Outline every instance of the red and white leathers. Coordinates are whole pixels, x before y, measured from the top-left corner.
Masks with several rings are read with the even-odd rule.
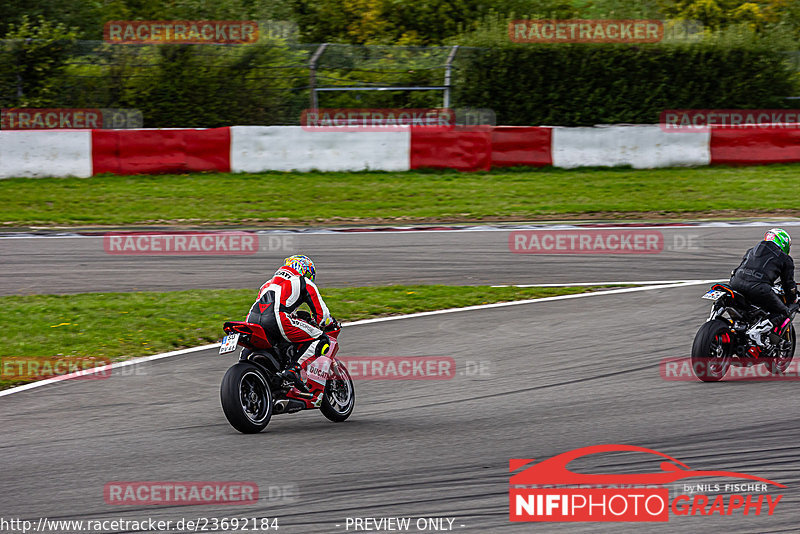
[[[285,265],[279,269],[272,278],[260,287],[258,298],[251,308],[247,321],[261,324],[270,339],[281,339],[297,344],[318,340],[324,336],[324,332],[319,328],[292,315],[303,303],[309,304],[315,321],[322,327],[327,326],[332,320],[330,313],[315,284],[292,268]],[[300,358],[300,362],[314,352],[319,343],[312,343]]]

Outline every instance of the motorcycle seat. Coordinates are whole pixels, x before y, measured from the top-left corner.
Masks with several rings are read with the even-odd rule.
[[[252,344],[256,348],[270,348],[273,346],[262,327],[258,324],[239,321],[229,321],[224,323],[223,330],[229,334],[236,332],[244,335],[248,344]]]
[[[714,289],[728,292],[736,303],[743,306],[749,305],[748,300],[745,295],[735,290],[728,284],[719,283],[711,287]]]

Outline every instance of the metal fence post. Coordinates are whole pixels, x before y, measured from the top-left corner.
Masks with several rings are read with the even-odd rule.
[[[317,63],[327,47],[329,43],[322,43],[312,56],[309,63],[310,79],[310,109],[315,110],[318,108],[316,85],[316,71]]]
[[[443,108],[449,108],[450,106],[451,75],[452,69],[452,64],[459,47],[460,46],[454,45],[451,50],[446,61],[445,70],[443,104]]]

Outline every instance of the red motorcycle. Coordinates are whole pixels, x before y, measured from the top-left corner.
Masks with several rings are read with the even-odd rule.
[[[355,402],[355,392],[352,379],[343,363],[336,358],[341,325],[335,321],[324,330],[330,340],[330,347],[324,356],[312,356],[301,363],[301,372],[313,397],[309,399],[296,396],[291,384],[277,375],[291,360],[289,353],[293,349],[292,345],[284,341],[270,341],[261,325],[245,322],[225,322],[223,329],[227,335],[223,339],[219,353],[224,354],[235,351],[238,346],[243,347],[239,361],[229,369],[223,377],[220,393],[222,407],[228,421],[235,429],[243,433],[258,433],[267,426],[272,416],[317,408],[331,421],[342,422],[351,415]],[[298,311],[297,317],[313,323],[310,314]]]

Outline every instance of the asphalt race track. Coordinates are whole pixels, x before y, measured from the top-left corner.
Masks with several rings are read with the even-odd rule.
[[[709,306],[699,298],[706,286],[697,285],[602,295],[349,326],[341,333],[342,356],[453,356],[459,370],[451,380],[399,381],[356,381],[357,408],[349,421],[334,425],[317,412],[276,416],[264,433],[246,436],[233,431],[223,416],[217,395],[221,378],[235,356],[202,351],[117,369],[107,380],[70,380],[0,398],[2,485],[0,508],[5,518],[172,520],[206,517],[277,517],[283,533],[344,532],[347,517],[432,517],[453,519],[454,532],[594,532],[598,531],[685,532],[796,532],[800,512],[800,423],[794,415],[800,407],[795,381],[705,383],[661,379],[659,360],[688,354],[696,328],[705,320]],[[669,523],[523,523],[509,523],[509,458],[545,459],[576,448],[606,443],[634,444],[664,452],[696,469],[739,471],[787,484],[773,516],[671,517]],[[312,251],[330,266],[323,279],[330,285],[418,281],[457,283],[517,283],[723,278],[761,228],[689,228],[704,239],[700,249],[643,256],[523,256],[510,254],[502,233],[367,234],[338,237]],[[99,253],[83,257],[73,241],[49,239],[51,265],[59,265],[64,292],[103,288],[118,276],[116,289],[155,289],[216,286],[212,271],[236,287],[258,284],[263,276],[236,270],[217,258],[202,262],[173,263],[155,258],[121,265]],[[104,503],[103,485],[117,481],[254,481],[262,492],[257,506],[115,506]],[[3,240],[16,267],[3,266],[3,292],[9,295],[47,286],[57,278],[35,258],[29,240]],[[659,466],[635,453],[582,461],[579,467],[590,472],[648,472]],[[383,267],[345,278],[346,272],[366,259]],[[417,255],[396,265],[388,261],[401,256],[392,246]],[[158,264],[163,278],[143,287]],[[370,250],[357,249],[358,239],[366,239]],[[117,271],[133,267],[130,279]],[[266,255],[249,266],[268,263]]]
[[[663,251],[655,254],[571,255],[514,254],[509,252],[509,230],[400,232],[264,234],[260,236],[260,250],[254,255],[165,256],[113,255],[105,253],[102,236],[65,238],[0,238],[3,261],[0,265],[0,295],[105,291],[162,291],[198,288],[258,288],[281,260],[288,255],[302,253],[311,256],[318,268],[320,286],[354,286],[378,284],[519,284],[693,279],[713,278],[728,273],[744,252],[768,227],[761,226],[663,227]]]

